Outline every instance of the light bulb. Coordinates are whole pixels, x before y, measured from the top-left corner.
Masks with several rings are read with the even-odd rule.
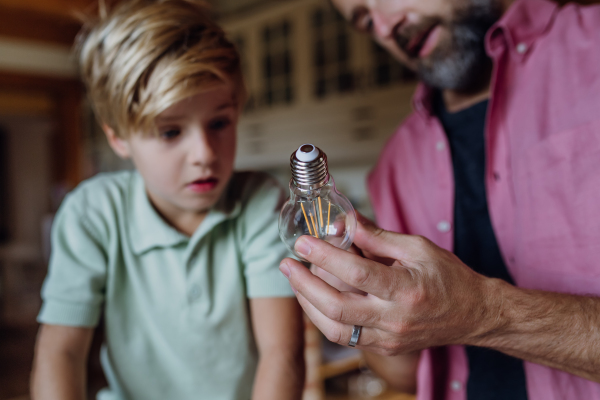
[[[290,197],[281,210],[279,221],[279,231],[281,239],[292,253],[301,260],[307,261],[295,251],[294,246],[297,239],[304,235],[309,235],[325,241],[341,249],[346,250],[352,245],[356,228],[356,214],[349,200],[336,189],[333,177],[329,174],[326,154],[312,144],[304,144],[290,156],[290,161],[292,176],[289,186],[290,190]]]

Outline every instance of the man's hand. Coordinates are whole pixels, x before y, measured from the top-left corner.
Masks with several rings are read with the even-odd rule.
[[[307,236],[300,238],[296,244],[296,250],[309,261],[351,286],[366,292],[367,296],[346,291],[340,292],[309,272],[299,263],[290,259],[284,260],[281,265],[282,272],[289,276],[291,285],[298,291],[297,296],[303,308],[311,319],[331,341],[345,345],[349,342],[353,325],[364,326],[357,347],[385,355],[394,355],[440,345],[466,343],[489,327],[476,328],[486,321],[488,288],[487,279],[475,273],[451,253],[440,248],[422,237],[402,235],[384,231],[373,226],[359,223],[354,243],[370,258],[365,258],[336,248],[323,241]],[[385,264],[379,261],[388,260]]]
[[[383,355],[397,355],[431,347],[456,344],[488,347],[522,359],[565,371],[600,383],[600,298],[548,292],[518,288],[498,279],[487,278],[474,272],[451,253],[440,248],[424,238],[387,232],[360,222],[354,241],[365,257],[337,249],[323,241],[305,236],[296,241],[296,249],[304,258],[350,285],[367,293],[340,292],[307,270],[299,263],[291,259],[284,259],[279,268],[288,277],[301,305],[314,323],[331,341],[347,346],[354,324],[363,327],[357,347]]]

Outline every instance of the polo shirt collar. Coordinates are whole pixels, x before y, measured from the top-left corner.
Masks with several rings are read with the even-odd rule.
[[[191,239],[195,242],[199,240],[212,230],[215,226],[224,221],[235,217],[240,214],[241,208],[239,198],[232,198],[229,186],[216,204],[210,211],[191,238],[172,227],[160,216],[151,203],[147,195],[144,182],[139,173],[135,171],[132,185],[130,187],[130,194],[127,208],[129,228],[129,238],[133,251],[138,255],[154,248],[161,248],[172,247],[183,244],[188,244]]]
[[[539,37],[545,33],[550,26],[559,7],[556,3],[545,0],[516,0],[509,8],[499,21],[488,31],[485,39],[486,51],[491,58],[497,59],[507,46],[510,50],[512,55],[518,60],[522,61],[526,58],[535,42]]]

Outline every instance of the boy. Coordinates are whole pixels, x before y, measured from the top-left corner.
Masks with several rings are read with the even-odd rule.
[[[259,173],[233,173],[236,125],[245,96],[238,55],[203,6],[188,0],[126,2],[103,14],[82,39],[79,53],[82,73],[92,103],[112,148],[119,156],[132,159],[138,171],[105,174],[81,184],[64,202],[53,226],[53,254],[42,294],[44,301],[38,320],[42,324],[37,342],[32,381],[33,399],[85,399],[85,367],[94,328],[103,312],[107,337],[100,356],[110,386],[100,392],[97,399],[174,400],[197,399],[220,400],[276,399],[300,399],[304,376],[302,315],[287,281],[279,274],[277,266],[286,253],[277,233],[277,217],[282,193],[273,182]]]

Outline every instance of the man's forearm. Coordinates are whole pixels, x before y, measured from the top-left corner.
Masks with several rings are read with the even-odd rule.
[[[305,379],[305,369],[304,356],[302,352],[298,352],[298,354],[273,354],[261,356],[259,363],[254,385],[253,396],[254,400],[301,400]]]
[[[600,383],[600,299],[596,298],[530,290],[520,289],[499,280],[490,280],[490,292],[487,302],[487,321],[484,328],[469,344],[496,349],[512,356],[565,371]]]

